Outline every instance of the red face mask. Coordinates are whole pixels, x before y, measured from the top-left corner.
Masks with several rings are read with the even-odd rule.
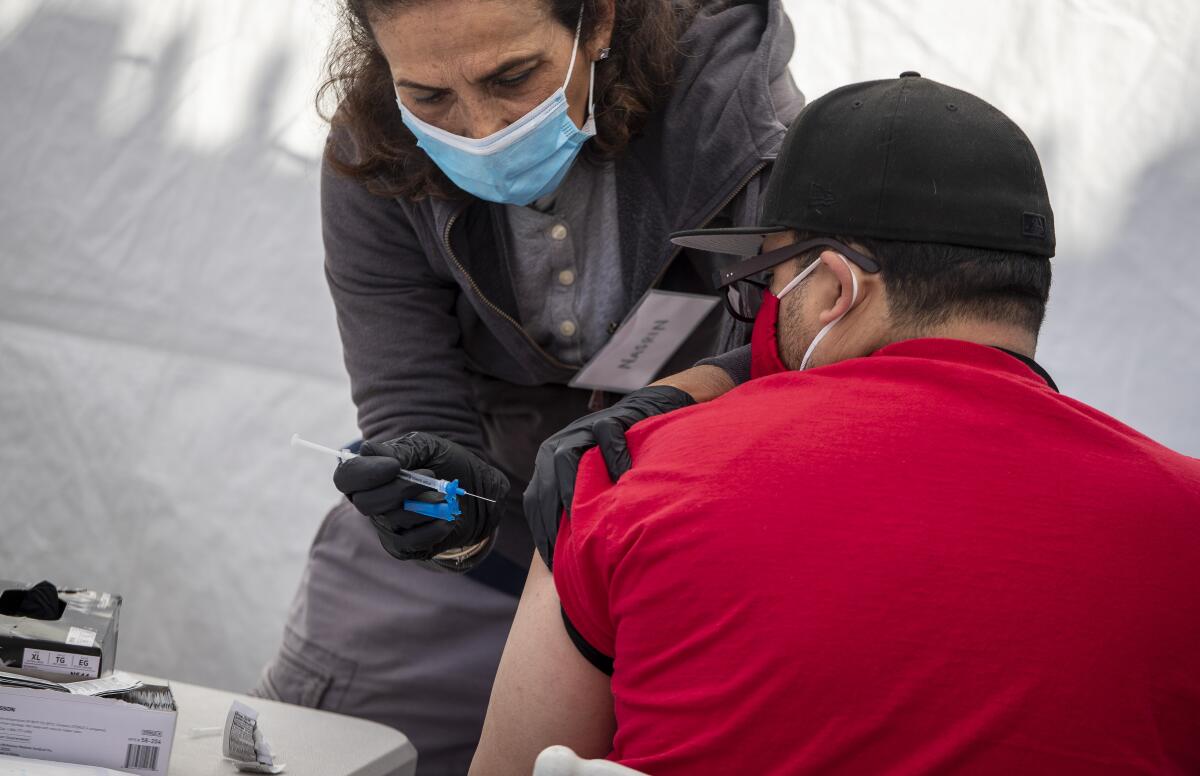
[[[788,369],[781,359],[778,346],[777,329],[780,299],[768,289],[764,289],[761,306],[755,318],[751,339],[751,377],[754,379],[786,371]]]

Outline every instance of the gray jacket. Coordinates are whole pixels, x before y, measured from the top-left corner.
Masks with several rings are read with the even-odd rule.
[[[497,546],[499,553],[525,566],[530,561],[532,545],[519,503],[539,442],[604,399],[566,386],[577,368],[554,359],[522,329],[512,280],[503,207],[476,199],[412,202],[373,196],[360,184],[324,169],[321,191],[327,278],[334,302],[361,433],[368,439],[384,440],[415,429],[445,436],[482,455],[507,473],[513,486]],[[677,79],[669,97],[615,164],[624,288],[615,288],[627,311],[651,287],[712,293],[712,271],[729,258],[681,251],[668,242],[670,232],[709,225],[754,223],[767,170],[787,125],[804,103],[788,71],[795,36],[779,0],[748,0],[710,5],[691,23],[682,40]],[[662,371],[666,374],[745,343],[749,332],[718,310]]]

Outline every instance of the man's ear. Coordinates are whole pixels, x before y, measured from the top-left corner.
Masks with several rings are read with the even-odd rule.
[[[820,311],[819,319],[821,324],[826,324],[844,315],[855,304],[862,301],[864,291],[862,273],[857,273],[850,262],[839,253],[831,249],[822,251],[820,259],[827,269],[832,272],[839,285],[839,293],[831,305],[825,307]],[[855,292],[857,284],[857,295]]]

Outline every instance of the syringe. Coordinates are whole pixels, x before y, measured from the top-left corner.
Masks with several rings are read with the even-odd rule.
[[[443,480],[400,468],[398,478],[420,485],[443,494],[446,498],[445,504],[433,504],[411,500],[405,501],[405,509],[445,520],[453,520],[453,516],[461,513],[457,503],[457,497],[463,495],[494,503],[496,501],[466,491],[458,486],[458,480]],[[337,457],[344,462],[358,456],[346,449],[337,450],[305,440],[295,433],[291,439],[292,446],[300,446]],[[437,507],[448,507],[448,509],[434,509]]]

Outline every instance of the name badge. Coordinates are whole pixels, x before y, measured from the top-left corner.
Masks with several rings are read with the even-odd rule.
[[[607,343],[576,375],[568,385],[575,387],[626,393],[645,387],[720,301],[717,297],[652,289],[647,292]]]

